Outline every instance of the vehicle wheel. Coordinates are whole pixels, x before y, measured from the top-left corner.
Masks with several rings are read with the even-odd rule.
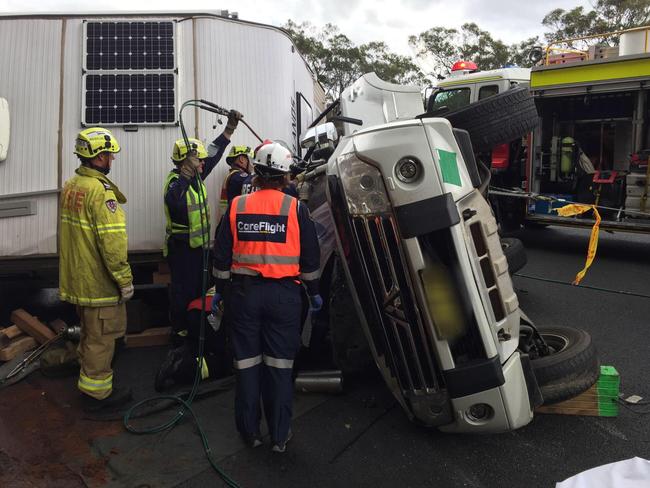
[[[512,275],[524,267],[527,262],[527,255],[523,244],[519,239],[513,238],[505,238],[501,238],[501,244],[503,252],[506,257],[508,263],[509,273]]]
[[[559,326],[555,327],[539,327],[538,331],[552,351],[550,355],[536,358],[531,360],[531,365],[544,399],[544,404],[556,403],[573,397],[589,389],[597,380],[600,374],[599,360],[590,335],[584,330]]]
[[[466,130],[469,132],[475,152],[490,150],[494,146],[512,141],[530,132],[538,123],[538,116],[534,101],[527,87],[517,87],[489,98],[484,99],[453,112],[441,116],[448,119],[453,127]]]

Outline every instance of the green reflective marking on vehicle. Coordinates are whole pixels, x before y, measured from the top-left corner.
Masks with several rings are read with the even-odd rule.
[[[439,156],[442,175],[444,182],[458,186],[462,186],[462,183],[458,167],[456,153],[438,149],[437,151]]]

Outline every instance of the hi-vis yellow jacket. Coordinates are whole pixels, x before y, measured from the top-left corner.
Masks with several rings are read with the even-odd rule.
[[[61,196],[60,209],[61,216],[59,234],[60,271],[59,294],[61,300],[84,306],[108,306],[117,304],[120,298],[120,288],[132,283],[131,269],[127,261],[127,239],[125,214],[119,204],[125,203],[126,199],[113,182],[100,172],[81,165],[76,171],[76,175],[66,182]]]

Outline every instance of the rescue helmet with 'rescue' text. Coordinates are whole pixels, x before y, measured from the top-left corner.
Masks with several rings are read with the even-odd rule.
[[[271,142],[261,146],[257,149],[253,163],[256,173],[262,177],[271,178],[288,174],[290,171],[293,160],[293,156],[290,150],[289,150],[281,144],[276,142]]]
[[[171,159],[177,163],[182,162],[187,156],[189,151],[194,150],[198,159],[204,159],[208,157],[208,154],[203,144],[200,140],[193,138],[188,138],[190,149],[188,150],[184,139],[180,139],[176,140],[173,147]]]
[[[109,130],[99,127],[92,127],[83,130],[78,134],[75,143],[75,148],[74,153],[84,158],[92,159],[102,152],[118,153],[121,150],[118,142]]]

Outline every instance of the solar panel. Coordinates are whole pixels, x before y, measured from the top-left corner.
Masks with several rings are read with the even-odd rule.
[[[175,88],[175,74],[114,74],[100,75],[88,74],[85,78],[85,124],[111,124],[174,123],[176,119],[174,88]]]
[[[90,125],[172,124],[176,122],[175,93],[176,83],[175,30],[173,21],[84,21],[84,92],[82,116],[82,124]]]
[[[137,70],[152,69],[171,70],[175,69],[174,54],[174,34],[173,23],[168,20],[158,22],[87,22],[86,29],[86,53],[85,66],[87,70]]]

